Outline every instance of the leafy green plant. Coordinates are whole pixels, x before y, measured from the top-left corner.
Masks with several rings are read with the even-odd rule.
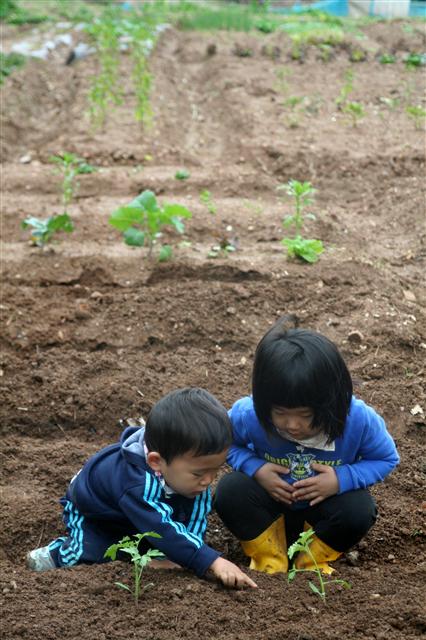
[[[190,176],[190,172],[185,169],[179,169],[175,174],[175,178],[178,180],[185,180],[189,178]]]
[[[184,233],[184,225],[181,218],[191,218],[191,212],[185,207],[178,204],[165,204],[161,207],[157,202],[155,195],[152,191],[145,190],[127,205],[120,207],[114,211],[109,219],[109,223],[123,233],[123,237],[126,244],[139,247],[148,246],[148,257],[151,257],[154,246],[161,235],[164,227],[170,226],[180,233]],[[160,251],[158,260],[165,260],[171,257],[172,253],[171,247],[165,244]]]
[[[424,54],[413,53],[409,53],[405,59],[404,61],[407,68],[415,69],[426,64],[426,55]]]
[[[352,101],[348,101],[343,105],[342,109],[343,113],[347,114],[352,122],[352,126],[357,127],[358,123],[365,115],[365,110],[362,104],[358,102]]]
[[[215,215],[217,211],[217,207],[214,201],[213,200],[211,192],[208,190],[203,190],[200,194],[200,202],[206,206],[209,212],[213,215]]]
[[[63,213],[63,214],[52,216],[46,219],[41,219],[34,217],[27,217],[21,224],[23,229],[31,228],[31,241],[37,246],[42,247],[47,244],[55,233],[62,231],[69,233],[73,231],[74,227],[72,221],[67,213]]]
[[[89,114],[91,123],[95,128],[104,125],[108,106],[111,104],[116,106],[122,104],[122,91],[119,81],[119,63],[120,37],[121,33],[115,12],[108,8],[101,17],[97,18],[85,28],[94,41],[97,52],[97,58],[99,65],[99,71],[93,80],[89,95]]]
[[[396,58],[395,55],[391,54],[383,53],[379,58],[379,62],[382,64],[392,64],[396,62]]]
[[[318,587],[314,582],[310,581],[308,583],[311,590],[323,600],[326,600],[326,588],[332,584],[338,584],[347,589],[351,588],[350,583],[344,580],[336,579],[325,579],[323,576],[315,558],[310,549],[310,546],[313,540],[314,533],[313,529],[309,529],[309,530],[302,532],[296,542],[291,545],[288,550],[288,556],[291,561],[296,553],[300,552],[305,553],[311,558],[314,568],[312,569],[303,569],[291,568],[288,573],[288,582],[293,581],[297,573],[309,571],[315,573],[318,583]]]
[[[55,164],[57,173],[62,174],[62,201],[65,213],[67,207],[71,202],[77,191],[79,186],[75,181],[75,177],[79,174],[86,174],[96,172],[96,168],[91,165],[81,158],[72,153],[64,152],[63,154],[52,156],[50,157],[50,161]]]
[[[139,533],[133,536],[133,541],[129,536],[125,536],[116,544],[111,545],[105,552],[104,557],[109,558],[114,561],[117,557],[117,553],[120,552],[128,554],[133,564],[133,588],[120,582],[114,582],[117,586],[130,592],[134,596],[135,605],[137,605],[141,592],[145,591],[153,585],[153,583],[148,583],[142,587],[141,584],[142,573],[151,560],[156,557],[163,556],[161,552],[156,549],[150,549],[145,553],[141,555],[139,549],[139,545],[144,537],[162,538],[159,534],[152,532]]]
[[[416,129],[422,129],[426,115],[426,110],[420,106],[408,105],[405,110],[409,117],[413,119],[414,123]]]
[[[350,53],[350,54],[349,58],[351,62],[356,62],[354,63],[366,61],[367,57],[367,53],[362,49],[358,48],[353,48]]]
[[[23,24],[37,24],[49,20],[48,16],[44,14],[36,14],[19,5],[16,0],[1,0],[0,5],[0,20],[3,20],[10,24],[20,25]]]
[[[4,78],[8,76],[16,69],[24,65],[25,63],[25,56],[17,53],[4,54],[0,52],[0,85],[3,84]]]
[[[293,214],[285,217],[282,223],[284,228],[295,227],[295,234],[293,238],[286,237],[282,240],[282,244],[287,247],[287,253],[289,257],[298,257],[308,262],[313,263],[317,261],[319,256],[324,250],[323,243],[319,240],[303,238],[301,234],[304,223],[304,218],[315,219],[315,215],[308,213],[304,215],[304,209],[313,202],[313,197],[315,190],[309,182],[302,183],[292,179],[285,185],[280,185],[277,190],[284,190],[286,194],[294,199],[294,205],[295,209]]]

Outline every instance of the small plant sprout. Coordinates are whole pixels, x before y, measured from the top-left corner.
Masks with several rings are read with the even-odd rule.
[[[313,197],[315,190],[309,182],[302,183],[292,179],[287,184],[278,186],[278,190],[284,190],[288,195],[294,199],[295,210],[293,214],[285,217],[282,223],[284,228],[295,227],[295,235],[292,239],[286,237],[282,240],[282,244],[287,247],[287,253],[289,257],[298,257],[308,262],[313,263],[317,261],[319,256],[324,250],[323,243],[319,240],[303,238],[301,234],[304,222],[304,218],[315,219],[314,215],[310,213],[304,214],[304,209],[313,202]]]
[[[344,77],[345,81],[343,86],[340,91],[340,93],[335,102],[338,109],[342,109],[344,105],[347,101],[348,97],[353,90],[354,72],[349,68],[345,73]]]
[[[233,243],[233,241],[228,238],[224,236],[224,237],[220,238],[218,242],[214,245],[211,248],[207,255],[208,258],[216,259],[217,258],[224,257],[224,258],[228,257],[230,253],[236,252],[236,247]]]
[[[191,218],[191,213],[187,208],[179,204],[165,204],[161,207],[157,202],[155,195],[152,191],[146,190],[127,205],[120,207],[114,211],[109,219],[109,223],[123,233],[124,242],[131,246],[141,247],[148,246],[148,257],[151,257],[154,246],[162,234],[162,230],[168,226],[173,227],[177,232],[182,234],[184,230],[183,218]],[[159,253],[158,260],[163,261],[169,259],[173,253],[170,245],[163,245]]]
[[[336,579],[324,579],[324,578],[314,556],[311,552],[310,547],[314,534],[313,528],[303,532],[302,532],[296,542],[291,545],[288,550],[288,556],[291,561],[295,554],[300,552],[308,554],[312,561],[314,566],[314,569],[303,569],[291,568],[288,573],[288,582],[293,581],[297,573],[309,571],[315,573],[318,581],[318,586],[313,582],[309,580],[309,588],[324,601],[326,598],[326,588],[331,584],[338,584],[347,589],[351,588],[350,583],[344,580]]]
[[[426,117],[426,111],[423,107],[419,106],[408,105],[405,110],[408,116],[413,119],[415,128],[419,130],[423,128],[424,124],[424,121]]]
[[[185,169],[179,169],[175,174],[175,179],[183,181],[183,180],[187,180],[190,176],[190,172]]]
[[[78,189],[79,184],[75,182],[75,175],[93,173],[96,169],[85,161],[74,154],[66,152],[60,155],[51,156],[50,161],[56,165],[56,172],[62,175],[62,201],[65,213],[68,205],[71,203]]]
[[[41,247],[45,246],[51,239],[54,234],[60,231],[68,233],[72,232],[74,228],[72,221],[67,213],[63,213],[63,214],[50,217],[46,219],[41,219],[34,217],[27,217],[21,224],[23,229],[31,228],[31,240],[34,245]]]
[[[212,198],[212,196],[211,192],[207,190],[203,190],[200,194],[200,202],[206,206],[210,214],[215,215],[217,212],[217,207]]]
[[[379,62],[382,64],[392,64],[396,62],[396,58],[395,55],[387,53],[383,53],[379,58]]]
[[[116,544],[111,545],[105,552],[104,557],[109,558],[114,561],[118,552],[122,552],[128,554],[133,564],[133,571],[134,579],[133,588],[119,582],[114,582],[117,586],[132,593],[136,606],[138,603],[140,594],[153,586],[153,583],[149,583],[141,587],[141,580],[143,571],[153,558],[164,555],[156,549],[150,549],[141,556],[139,549],[139,545],[144,537],[162,538],[160,535],[154,532],[147,532],[134,535],[132,540],[128,535],[124,537]]]
[[[343,105],[342,110],[345,114],[349,116],[353,127],[357,127],[358,123],[365,115],[365,110],[361,103],[353,101],[348,101]]]

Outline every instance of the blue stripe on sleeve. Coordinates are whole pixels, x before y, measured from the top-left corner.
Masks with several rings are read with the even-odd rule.
[[[146,483],[143,498],[154,510],[160,514],[162,523],[170,525],[178,534],[182,535],[198,549],[202,546],[203,542],[199,537],[190,532],[184,525],[171,519],[173,511],[171,507],[165,503],[159,501],[162,488],[160,484],[148,471],[146,474]]]

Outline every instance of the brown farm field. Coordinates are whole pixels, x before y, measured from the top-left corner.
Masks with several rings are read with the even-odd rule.
[[[339,639],[414,640],[426,632],[425,373],[425,129],[416,127],[404,107],[425,104],[425,67],[408,70],[402,59],[412,51],[425,51],[425,28],[399,20],[363,26],[365,61],[350,62],[350,47],[339,47],[327,61],[310,45],[302,61],[290,59],[291,43],[285,34],[163,31],[151,56],[153,125],[144,131],[133,117],[134,102],[127,54],[121,54],[121,75],[126,87],[123,105],[110,113],[103,129],[91,132],[86,116],[88,87],[98,67],[94,55],[65,67],[63,55],[55,52],[47,62],[32,60],[6,80],[2,88],[2,274],[1,301],[2,473],[1,588],[3,637],[7,640],[141,639],[148,640],[324,640]],[[358,556],[335,562],[338,576],[351,582],[352,590],[333,590],[324,604],[309,590],[303,577],[288,585],[283,576],[256,575],[258,590],[231,593],[210,579],[199,580],[186,571],[146,570],[153,585],[136,609],[129,594],[114,587],[114,580],[130,581],[130,567],[122,562],[33,575],[25,568],[25,552],[46,543],[62,530],[58,500],[72,476],[91,453],[119,437],[119,418],[144,415],[164,393],[182,386],[205,386],[227,406],[249,391],[254,347],[267,328],[281,313],[295,313],[302,325],[324,333],[339,345],[357,384],[357,394],[384,416],[400,451],[401,465],[384,483],[372,489],[381,513],[377,524],[356,550]],[[192,211],[183,238],[168,230],[164,236],[174,247],[174,259],[163,264],[147,259],[145,250],[126,246],[107,221],[112,211],[146,189],[153,190],[161,202],[180,202]],[[79,190],[68,210],[75,224],[75,233],[59,235],[45,250],[30,245],[20,222],[27,216],[45,217],[60,212],[60,177],[52,172],[51,154],[73,152],[99,168],[94,174],[78,176]],[[278,195],[277,187],[291,179],[311,182],[317,191],[305,235],[322,240],[326,250],[315,265],[287,259],[282,247],[282,218],[291,212],[290,203]],[[241,566],[248,566],[237,543],[213,513],[208,527],[208,541]],[[353,71],[353,100],[362,104],[365,114],[354,127],[335,106],[349,68]],[[227,240],[237,248],[232,254],[208,258],[212,246]],[[22,39],[28,28],[7,26],[2,33],[6,44]],[[377,61],[379,52],[394,52],[397,62],[385,65]],[[217,213],[210,213],[199,193],[208,190]],[[187,180],[175,180],[176,171],[185,168],[190,174]]]

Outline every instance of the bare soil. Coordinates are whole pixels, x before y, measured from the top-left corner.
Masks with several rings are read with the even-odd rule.
[[[57,53],[48,62],[32,61],[9,78],[3,88],[2,291],[2,517],[0,566],[3,632],[6,640],[134,639],[242,640],[417,639],[425,632],[425,414],[425,167],[424,130],[417,130],[405,111],[406,104],[424,104],[425,70],[407,71],[403,55],[425,49],[424,32],[399,21],[366,26],[361,44],[368,58],[356,64],[349,61],[350,45],[338,49],[327,62],[310,46],[302,62],[290,60],[290,42],[284,35],[186,34],[170,29],[163,33],[152,56],[154,125],[144,132],[134,119],[128,57],[123,53],[122,74],[127,86],[124,105],[111,114],[103,130],[91,133],[86,116],[88,86],[97,66],[93,56],[68,67]],[[249,592],[229,592],[210,579],[199,580],[187,571],[147,570],[146,579],[155,583],[135,609],[130,595],[114,586],[114,581],[131,581],[130,565],[118,563],[37,574],[28,572],[23,561],[27,551],[62,532],[59,499],[71,477],[90,454],[120,436],[119,418],[143,415],[166,391],[186,385],[205,386],[227,406],[249,391],[254,346],[274,319],[286,312],[296,314],[303,325],[323,332],[339,345],[357,382],[357,393],[384,415],[402,456],[399,468],[373,492],[380,508],[380,520],[359,547],[357,561],[346,557],[335,563],[339,577],[351,581],[352,590],[331,589],[327,602],[321,603],[301,577],[289,586],[282,576],[253,575],[260,588]],[[144,250],[127,248],[107,220],[112,211],[146,189],[152,189],[162,201],[185,203],[193,213],[184,236],[191,246],[178,246],[182,239],[170,231],[165,237],[177,247],[170,263],[147,261]],[[77,227],[72,235],[62,236],[46,251],[30,246],[20,223],[25,216],[45,217],[60,212],[60,178],[52,173],[49,157],[62,151],[74,152],[101,168],[94,175],[79,176],[80,190],[69,211]],[[317,190],[314,221],[307,221],[305,236],[322,239],[327,249],[315,266],[288,260],[283,252],[281,219],[292,210],[289,203],[278,197],[276,187],[292,178],[311,181]],[[363,103],[367,114],[355,127],[335,105],[349,66],[355,72],[352,99]],[[213,514],[207,540],[240,566],[248,565],[236,542]],[[238,250],[228,257],[206,258],[211,246],[224,237],[232,238]],[[198,198],[203,189],[210,190],[218,212],[212,216]],[[382,66],[375,57],[378,52],[395,52],[398,62]],[[9,27],[3,35],[7,43],[25,36],[23,28]],[[291,96],[306,97],[293,111],[282,103]],[[184,166],[191,174],[186,182],[174,179],[175,172]],[[276,72],[287,68],[284,92]]]

